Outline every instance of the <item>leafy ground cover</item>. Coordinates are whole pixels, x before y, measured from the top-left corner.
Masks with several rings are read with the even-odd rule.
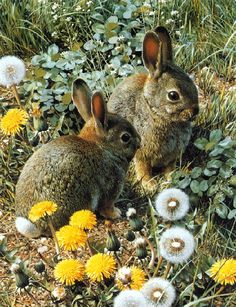
[[[186,227],[194,236],[197,243],[196,251],[186,264],[172,267],[169,278],[177,289],[177,298],[175,306],[234,306],[236,302],[233,286],[227,286],[221,294],[216,294],[220,287],[209,277],[208,270],[215,261],[235,256],[236,191],[235,176],[236,160],[235,151],[236,147],[235,134],[236,128],[235,79],[235,12],[230,1],[153,1],[128,0],[124,1],[59,1],[52,3],[46,0],[36,1],[17,1],[1,1],[0,55],[13,54],[23,57],[27,65],[27,75],[18,88],[21,106],[29,113],[29,121],[22,131],[14,137],[8,137],[1,132],[0,139],[1,148],[0,197],[1,221],[0,232],[5,238],[1,238],[1,283],[0,306],[31,306],[39,304],[43,306],[58,305],[63,306],[75,299],[75,306],[111,306],[118,289],[109,283],[93,284],[85,299],[73,289],[66,301],[52,303],[50,299],[51,295],[44,287],[52,291],[57,284],[53,277],[53,269],[46,262],[47,272],[40,275],[34,269],[35,264],[44,258],[52,260],[55,252],[52,239],[27,240],[16,233],[14,226],[14,188],[21,169],[32,152],[44,143],[63,134],[76,133],[83,124],[71,102],[70,90],[72,82],[78,75],[86,80],[92,89],[102,89],[108,98],[116,83],[134,72],[143,70],[141,55],[142,40],[145,32],[159,24],[164,25],[168,28],[173,39],[176,62],[190,73],[198,85],[201,108],[200,113],[194,124],[193,135],[187,150],[180,159],[177,168],[167,177],[159,176],[157,193],[168,187],[177,187],[185,191],[190,198],[191,208],[184,220],[175,224]],[[135,207],[145,226],[142,235],[148,237],[159,254],[159,237],[167,226],[153,210],[154,198],[127,184],[120,202],[123,215],[123,219],[115,224],[112,229],[121,242],[122,248],[119,254],[123,266],[131,263],[144,268],[150,262],[151,248],[147,247],[148,254],[143,263],[138,260],[135,246],[124,237],[124,230],[129,226],[125,215],[128,207]],[[15,292],[16,282],[14,275],[10,271],[10,264],[6,257],[18,257],[22,259],[33,281],[33,285],[21,293]],[[96,251],[104,252],[109,231],[101,219],[98,225],[91,233],[91,244]],[[3,117],[9,109],[19,107],[11,90],[0,87],[0,112]],[[160,277],[164,272],[167,264],[164,260],[159,272]],[[82,250],[78,253],[88,257],[89,250]],[[150,269],[145,275],[153,275],[154,269]],[[45,253],[38,252],[39,247],[44,247]],[[64,252],[63,258],[72,254]]]

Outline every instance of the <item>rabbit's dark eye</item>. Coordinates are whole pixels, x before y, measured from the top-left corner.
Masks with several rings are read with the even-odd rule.
[[[168,99],[172,101],[178,101],[180,98],[178,92],[174,91],[170,91],[168,94]]]
[[[120,137],[122,142],[124,143],[128,143],[130,141],[131,137],[131,135],[127,132],[123,132]]]

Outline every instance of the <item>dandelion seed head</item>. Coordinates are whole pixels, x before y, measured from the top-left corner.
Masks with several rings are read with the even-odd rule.
[[[176,295],[175,294],[175,289],[172,284],[168,281],[162,278],[151,278],[144,284],[141,290],[142,294],[143,293],[147,300],[149,304],[148,306],[163,307],[170,307],[173,303],[175,299]]]
[[[26,71],[24,62],[20,59],[14,56],[5,56],[0,59],[0,84],[4,86],[8,87],[19,84],[23,79],[25,75]]]
[[[155,200],[155,207],[158,214],[165,219],[173,221],[174,220],[178,220],[184,217],[188,211],[189,209],[189,199],[188,195],[183,192],[182,190],[174,188],[169,188],[171,189],[166,189],[162,191],[162,192],[158,194]]]
[[[192,254],[194,250],[195,245],[193,236],[192,235],[189,231],[181,227],[176,226],[166,230],[161,236],[160,241],[159,248],[160,246],[160,252],[163,258],[172,263],[182,263],[188,260],[188,259]]]
[[[114,300],[114,307],[142,307],[147,306],[147,301],[143,294],[139,291],[135,290],[125,290],[121,292],[120,293]]]

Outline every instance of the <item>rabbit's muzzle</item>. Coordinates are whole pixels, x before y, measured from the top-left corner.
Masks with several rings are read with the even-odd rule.
[[[199,107],[197,106],[195,107],[186,109],[179,113],[181,114],[179,115],[182,121],[189,121],[194,120],[197,115],[199,112]]]

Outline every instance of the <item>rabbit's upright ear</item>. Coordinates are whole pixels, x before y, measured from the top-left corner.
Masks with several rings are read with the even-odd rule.
[[[85,121],[87,121],[91,118],[92,114],[91,113],[91,101],[92,93],[86,82],[83,79],[79,78],[73,82],[72,87],[72,99],[74,104],[78,110],[80,114]]]
[[[167,62],[173,62],[173,55],[171,38],[166,28],[161,26],[155,28],[155,32],[158,36],[162,44],[162,61],[165,66]]]
[[[103,135],[107,127],[107,107],[102,94],[99,92],[95,92],[92,97],[91,105],[91,109],[93,117],[94,118],[96,127],[95,127],[98,134]]]
[[[162,44],[157,36],[154,32],[150,31],[145,34],[145,35],[143,43],[143,52],[142,54],[144,63],[149,72],[152,76],[160,76],[163,71],[162,66],[162,59],[161,54]]]

